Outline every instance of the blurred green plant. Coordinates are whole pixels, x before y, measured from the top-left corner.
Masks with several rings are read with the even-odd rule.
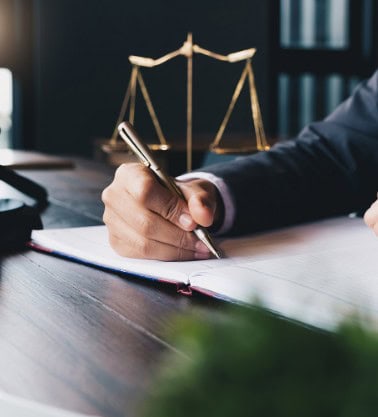
[[[368,330],[352,321],[345,322],[333,333],[321,332],[268,314],[261,310],[233,308],[226,319],[208,324],[196,318],[181,318],[177,321],[173,335],[174,344],[188,355],[189,360],[174,354],[167,358],[157,380],[152,386],[151,395],[144,407],[142,415],[150,417],[224,417],[300,417],[355,417],[376,416],[378,412],[378,334]]]

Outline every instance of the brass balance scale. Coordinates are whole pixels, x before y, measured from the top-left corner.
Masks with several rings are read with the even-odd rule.
[[[186,119],[186,170],[191,172],[193,164],[193,133],[192,129],[193,123],[192,111],[193,107],[193,54],[201,54],[219,61],[231,63],[245,61],[245,66],[237,83],[227,110],[213,141],[209,145],[208,149],[217,154],[232,154],[251,153],[259,151],[266,151],[270,149],[265,133],[257,94],[252,64],[252,58],[256,52],[255,48],[246,49],[226,55],[221,55],[205,49],[193,43],[193,38],[190,32],[182,47],[157,59],[130,55],[129,60],[132,65],[131,75],[112,137],[101,147],[105,153],[118,152],[129,152],[124,142],[118,139],[118,126],[124,119],[128,111],[128,121],[133,125],[135,120],[137,86],[141,92],[158,138],[159,143],[148,145],[150,149],[158,153],[169,153],[172,149],[163,132],[142,75],[141,68],[150,68],[157,67],[179,56],[185,56],[187,60],[187,88]],[[221,142],[226,128],[236,103],[247,80],[250,99],[251,113],[255,136],[250,144],[245,144],[232,147],[223,147]]]

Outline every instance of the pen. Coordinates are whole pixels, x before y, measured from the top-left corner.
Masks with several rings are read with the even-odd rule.
[[[185,197],[180,189],[172,179],[159,166],[155,161],[146,145],[143,144],[135,130],[131,124],[127,122],[123,122],[118,126],[118,130],[122,138],[128,145],[142,163],[153,171],[165,186],[172,192],[185,201]],[[221,253],[216,249],[212,240],[206,229],[198,225],[193,231],[197,237],[201,240],[216,258],[221,259]]]

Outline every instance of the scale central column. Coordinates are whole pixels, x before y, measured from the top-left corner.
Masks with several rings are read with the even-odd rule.
[[[193,97],[193,41],[192,34],[188,33],[187,39],[185,47],[187,52],[187,119],[186,140],[187,156],[186,154],[187,164],[187,172],[190,172],[192,169],[192,119]]]

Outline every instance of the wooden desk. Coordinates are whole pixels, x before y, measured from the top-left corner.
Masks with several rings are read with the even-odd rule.
[[[143,283],[139,280],[126,280],[115,275],[25,249],[21,252],[1,255],[0,297],[0,388],[10,393],[63,408],[109,417],[131,416],[148,391],[150,381],[156,370],[161,354],[168,351],[176,352],[166,339],[165,334],[175,314],[196,312],[206,316],[221,314],[223,305],[214,301],[188,298],[176,294],[174,289]],[[42,216],[46,228],[100,224],[103,208],[100,198],[101,191],[110,182],[113,175],[113,169],[98,163],[75,159],[75,169],[20,172],[46,186],[49,192],[51,203]]]

